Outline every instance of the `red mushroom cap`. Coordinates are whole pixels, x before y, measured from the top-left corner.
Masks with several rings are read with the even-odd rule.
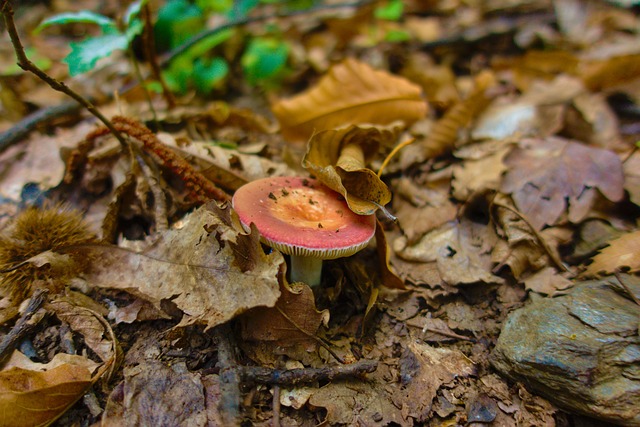
[[[375,215],[362,216],[352,212],[341,195],[316,180],[298,177],[273,177],[253,181],[241,187],[234,195],[232,203],[244,227],[248,228],[251,223],[255,224],[266,244],[287,254],[325,259],[333,259],[352,255],[365,247],[375,233]]]

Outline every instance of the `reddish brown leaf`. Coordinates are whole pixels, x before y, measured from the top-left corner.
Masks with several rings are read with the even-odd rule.
[[[592,205],[596,187],[607,199],[616,202],[624,196],[622,166],[621,161],[615,153],[607,150],[589,147],[574,141],[554,137],[543,140],[528,139],[524,141],[506,157],[505,164],[511,168],[505,176],[501,188],[503,192],[511,194],[518,208],[536,229],[541,229],[545,224],[554,225],[567,209],[569,221],[577,222],[583,219]]]

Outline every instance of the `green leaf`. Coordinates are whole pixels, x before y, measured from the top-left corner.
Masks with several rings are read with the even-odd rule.
[[[411,36],[409,32],[402,30],[389,30],[385,35],[384,40],[390,42],[402,42],[407,41],[411,39]]]
[[[125,25],[130,26],[134,19],[138,17],[140,13],[142,7],[148,0],[140,0],[131,4],[127,9],[124,16],[124,21]]]
[[[83,41],[70,43],[72,51],[64,60],[69,66],[71,77],[91,70],[99,59],[109,56],[116,50],[125,50],[128,46],[129,42],[125,34],[109,34],[90,38]]]
[[[232,9],[234,2],[233,0],[196,0],[195,4],[204,11],[211,12],[219,14],[226,14]]]
[[[44,20],[34,31],[38,32],[47,27],[54,25],[60,25],[74,23],[85,23],[98,25],[104,33],[112,33],[118,30],[115,21],[103,15],[88,11],[82,11],[78,12],[72,12],[59,14]]]
[[[399,21],[403,14],[404,6],[402,0],[390,0],[384,5],[378,6],[375,10],[374,14],[376,18],[385,20],[394,21]]]
[[[289,50],[289,46],[284,42],[278,39],[265,37],[263,38],[255,38],[251,40],[242,56],[241,61],[242,67],[248,82],[253,85],[259,84],[272,79],[281,71],[283,70],[288,58]]]
[[[239,0],[233,2],[233,6],[226,15],[232,20],[243,19],[259,4],[259,0]]]
[[[166,83],[172,91],[181,94],[186,93],[192,76],[191,70],[193,66],[193,59],[184,56],[180,56],[173,61],[172,61],[168,69],[163,71],[163,77]]]
[[[170,0],[159,10],[154,29],[155,39],[158,49],[162,50],[175,48],[197,33],[204,29],[205,23],[205,18],[202,9],[186,0]]]
[[[208,94],[214,89],[219,88],[224,81],[229,72],[229,67],[226,61],[222,58],[214,58],[211,60],[205,60],[199,59],[194,63],[193,72],[193,79],[194,85],[198,91],[203,94]]]

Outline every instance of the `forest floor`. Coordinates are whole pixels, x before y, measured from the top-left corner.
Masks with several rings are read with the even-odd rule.
[[[588,408],[576,403],[590,392],[537,387],[534,374],[506,372],[494,351],[510,315],[526,307],[551,305],[589,279],[612,286],[637,308],[638,296],[630,282],[640,267],[640,152],[640,23],[637,6],[605,1],[548,0],[316,2],[314,6],[282,2],[232,2],[247,9],[232,16],[220,2],[181,2],[171,14],[158,12],[169,2],[135,2],[141,13],[129,18],[121,2],[92,0],[15,3],[13,19],[4,0],[0,41],[0,362],[0,425],[256,425],[601,426],[610,421],[639,426],[640,418],[600,401]],[[272,176],[309,176],[334,190],[354,213],[377,216],[376,237],[356,255],[324,261],[320,286],[289,282],[290,257],[261,243],[259,230],[243,228],[230,200],[246,183]],[[92,64],[89,58],[107,43],[95,19],[66,20],[35,30],[43,20],[65,12],[98,11],[122,29],[139,26],[129,54],[118,49]],[[110,127],[42,79],[17,67],[12,21],[29,58],[55,82],[61,81],[100,110]],[[207,33],[209,44],[190,57],[185,46],[190,36]],[[624,376],[637,385],[640,357],[627,356],[634,373]],[[636,346],[639,330],[617,333]],[[76,48],[87,37],[98,41],[90,48]],[[165,89],[154,71],[163,68]],[[526,345],[516,339],[500,348]],[[580,340],[580,332],[568,331],[571,340]]]

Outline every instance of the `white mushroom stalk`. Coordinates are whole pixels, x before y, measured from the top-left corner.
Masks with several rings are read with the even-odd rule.
[[[244,227],[248,229],[252,222],[260,232],[264,243],[282,252],[291,256],[290,281],[306,283],[311,286],[318,286],[321,282],[322,260],[351,256],[366,246],[375,233],[375,219],[373,215],[362,216],[351,211],[341,195],[315,180],[297,177],[275,177],[256,180],[238,189],[233,198],[233,205]]]

